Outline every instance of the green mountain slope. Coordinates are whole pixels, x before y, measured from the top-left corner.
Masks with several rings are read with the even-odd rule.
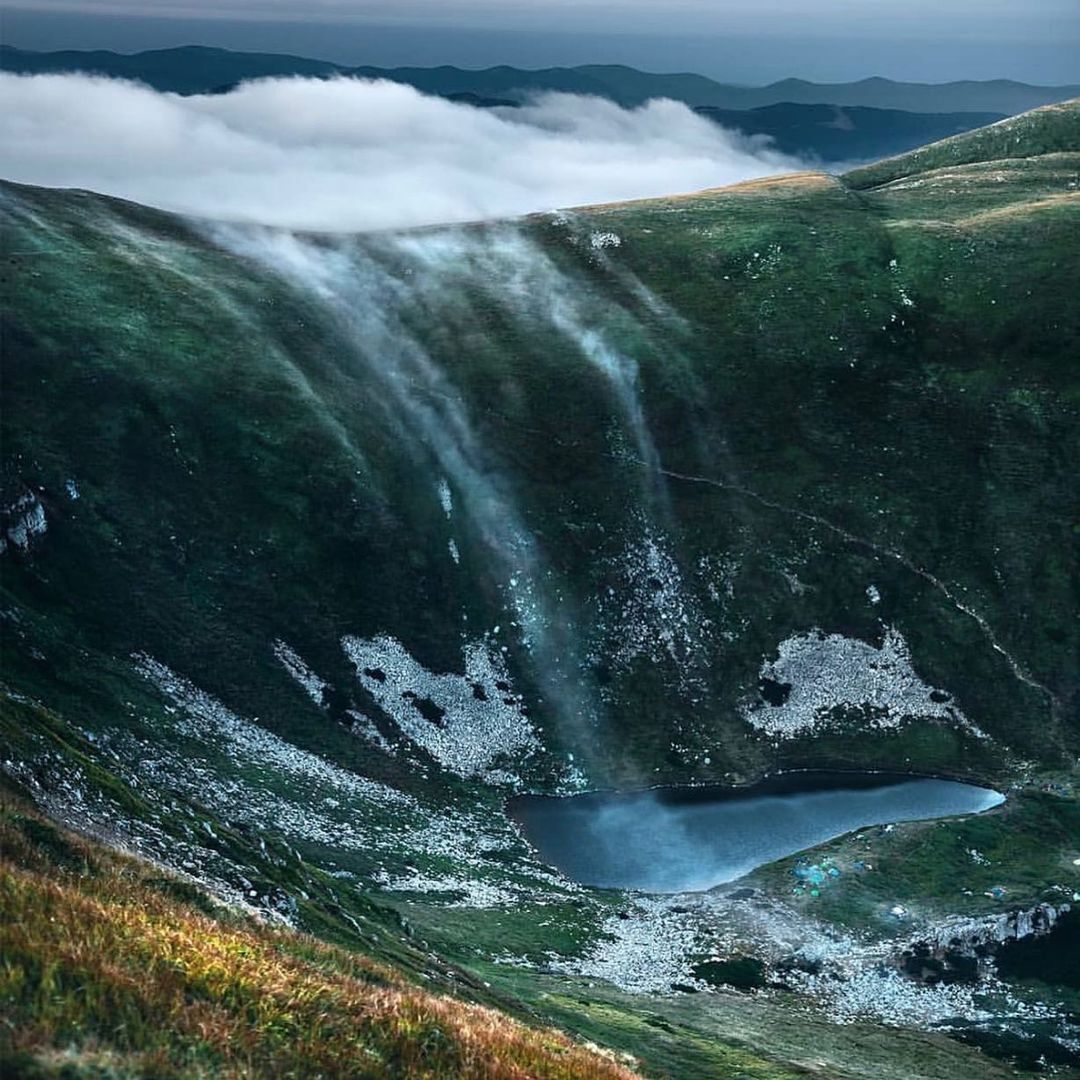
[[[1080,546],[1080,315],[1074,297],[1080,247],[1076,102],[1000,126],[932,148],[891,173],[803,174],[666,199],[588,208],[516,222],[361,237],[307,236],[199,223],[89,193],[3,185],[3,679],[0,758],[8,782],[53,815],[209,883],[220,894],[407,968],[425,955],[441,988],[466,976],[512,1009],[637,1055],[647,1076],[782,1075],[812,1059],[832,1076],[993,1076],[983,1056],[919,1025],[968,1016],[956,1033],[1014,1055],[981,1026],[964,988],[898,985],[903,954],[951,926],[981,942],[1003,915],[1063,905],[1076,889]],[[976,780],[1010,789],[1007,806],[981,818],[909,825],[838,843],[835,857],[875,865],[820,898],[791,897],[788,864],[760,872],[747,897],[722,893],[679,904],[577,888],[541,865],[504,813],[507,793],[666,783],[743,783],[781,768],[897,769]],[[1016,985],[1004,1011],[1033,1054],[1065,1054],[1066,1019],[1031,1020],[1030,1001],[1072,1002],[1068,988]],[[706,961],[759,955],[770,980],[760,999],[728,991],[671,997],[672,986],[708,991]],[[982,148],[1011,156],[958,163]]]
[[[928,145],[906,154],[852,171],[847,176],[848,185],[857,188],[870,187],[912,175],[957,166],[1020,160],[1056,154],[1071,155],[1080,139],[1080,113],[1074,101],[1047,106],[966,134]],[[1076,191],[1076,177],[1066,187],[1067,192]]]

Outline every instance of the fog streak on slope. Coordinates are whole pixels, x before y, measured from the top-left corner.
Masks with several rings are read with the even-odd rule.
[[[581,278],[571,279],[546,252],[511,226],[481,236],[462,230],[445,230],[437,234],[403,234],[394,244],[428,272],[411,278],[412,289],[444,290],[451,281],[459,281],[468,296],[486,292],[494,303],[507,306],[515,319],[536,326],[545,336],[552,328],[568,343],[568,356],[579,356],[602,376],[614,399],[616,412],[628,430],[638,459],[645,463],[649,475],[645,498],[656,502],[666,518],[670,513],[666,485],[658,452],[648,424],[641,395],[638,362],[614,340],[617,332],[633,335],[639,342],[648,336],[634,315],[612,300],[595,294]],[[635,300],[654,313],[662,310],[662,304],[640,281],[620,281],[621,286],[633,288]],[[570,234],[568,238],[579,244],[581,239]]]
[[[323,244],[282,232],[225,227],[214,230],[215,239],[233,251],[262,263],[322,303],[343,332],[354,355],[381,387],[385,404],[419,455],[431,454],[492,559],[492,574],[506,597],[544,698],[572,738],[595,716],[594,704],[582,676],[582,661],[571,618],[563,606],[540,549],[515,504],[508,479],[500,474],[481,444],[455,386],[401,321],[401,312],[417,298],[410,282],[413,266],[398,267],[401,277],[358,242],[343,240]],[[432,500],[444,496],[433,489]]]
[[[18,76],[0,72],[0,136],[6,178],[40,185],[81,187],[192,215],[305,229],[351,231],[512,216],[564,206],[654,196],[729,183],[800,167],[798,163],[768,148],[769,141],[724,130],[680,103],[658,99],[628,110],[601,99],[558,94],[543,95],[521,109],[480,109],[424,95],[401,84],[357,79],[268,79],[244,84],[226,94],[182,97],[128,82],[81,75]]]

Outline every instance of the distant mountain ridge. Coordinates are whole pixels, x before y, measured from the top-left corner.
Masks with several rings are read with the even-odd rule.
[[[722,109],[699,105],[695,111],[727,128],[734,128],[746,134],[768,136],[777,150],[794,156],[815,158],[824,163],[867,161],[888,157],[1005,119],[1002,114],[993,112],[916,113],[903,110],[821,104],[781,103],[747,110]]]
[[[746,110],[784,103],[853,106],[932,113],[973,112],[1006,115],[1080,96],[1080,86],[1039,87],[1008,80],[950,82],[943,84],[904,83],[876,77],[850,83],[820,84],[793,77],[761,87],[727,85],[693,73],[656,74],[621,65],[588,65],[529,70],[506,66],[471,71],[452,66],[382,68],[363,65],[354,67],[289,55],[235,52],[218,48],[189,46],[127,54],[105,51],[36,52],[0,45],[0,68],[19,73],[82,71],[143,81],[159,90],[188,94],[220,91],[249,78],[294,75],[319,77],[346,74],[404,82],[425,92],[444,96],[469,95],[482,99],[519,99],[540,90],[598,95],[630,107],[656,97],[669,97],[690,105],[732,110]]]

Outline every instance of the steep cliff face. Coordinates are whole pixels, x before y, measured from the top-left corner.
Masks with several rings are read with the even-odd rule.
[[[664,200],[583,209],[516,222],[361,237],[305,235],[191,222],[92,194],[4,185],[4,607],[8,771],[56,809],[73,789],[114,800],[167,796],[196,822],[231,820],[290,835],[272,800],[287,792],[320,857],[408,892],[465,891],[481,908],[509,886],[490,866],[461,886],[462,848],[431,837],[435,817],[495,821],[492,848],[522,849],[497,807],[505,791],[748,780],[780,767],[888,767],[1008,783],[1073,768],[1078,749],[1080,404],[1080,203],[1074,103],[1035,117],[1039,144],[991,161],[962,150],[847,180],[812,173]],[[383,859],[378,844],[397,814],[414,830]],[[126,807],[169,832],[168,810]],[[372,832],[348,833],[367,812]]]

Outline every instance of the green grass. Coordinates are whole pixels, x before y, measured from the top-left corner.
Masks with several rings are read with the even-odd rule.
[[[1075,153],[1080,137],[1080,101],[1075,100],[1046,106],[1002,121],[996,124],[931,144],[908,153],[851,171],[844,178],[854,188],[872,188],[915,173],[978,162],[997,162],[1038,157],[1062,152]]]
[[[1036,785],[1010,793],[1007,803],[994,811],[970,817],[868,828],[815,849],[804,856],[815,862],[828,857],[842,872],[838,879],[830,879],[819,897],[793,898],[795,858],[784,859],[751,875],[751,882],[790,898],[808,913],[855,929],[886,933],[898,925],[889,912],[896,903],[906,907],[918,921],[934,923],[950,915],[980,916],[989,910],[1010,911],[1047,903],[1057,906],[1072,902],[1072,894],[1080,888],[1080,875],[1071,861],[1080,854],[1080,806],[1074,796],[1050,794]],[[1000,900],[990,895],[994,887],[1005,890]]]
[[[0,811],[0,996],[5,1018],[0,1043],[5,1075],[63,1075],[65,1057],[69,1074],[91,1076],[103,1070],[118,1075],[173,1077],[274,1075],[283,1076],[548,1078],[555,1080],[629,1080],[633,1074],[612,1055],[582,1047],[555,1031],[530,1029],[493,1010],[434,995],[405,983],[399,974],[360,955],[223,911],[211,916],[182,898],[182,882],[165,891],[144,865],[93,847],[6,803]]]

